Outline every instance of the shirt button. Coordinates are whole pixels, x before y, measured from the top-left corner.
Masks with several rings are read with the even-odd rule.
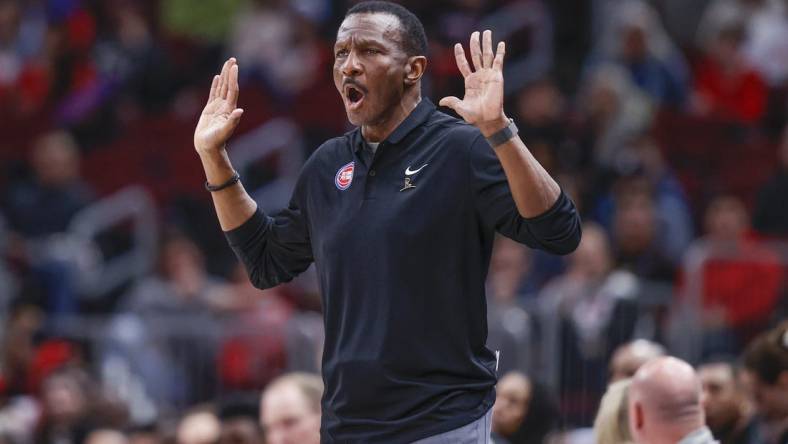
[[[376,175],[376,171],[374,170],[370,170],[369,175],[374,177]]]

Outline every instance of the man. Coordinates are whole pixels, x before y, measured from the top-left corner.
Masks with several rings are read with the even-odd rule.
[[[778,327],[755,338],[746,349],[743,356],[744,380],[754,400],[757,412],[762,422],[761,433],[765,443],[770,444],[788,444],[788,321],[784,321]]]
[[[628,391],[628,412],[630,431],[635,442],[639,444],[707,444],[716,443],[704,421],[704,414],[701,405],[701,387],[700,382],[693,368],[685,362],[673,357],[660,357],[647,362],[635,373]]]
[[[323,391],[323,384],[319,377],[304,373],[291,373],[274,380],[267,387],[263,393],[261,401],[261,422],[265,431],[267,444],[316,444],[320,442],[320,434],[321,412],[320,401]]]
[[[238,64],[230,58],[213,82],[209,99],[195,131],[195,146],[204,167],[221,226],[256,286],[264,289],[290,280],[315,261],[321,292],[326,333],[322,368],[325,385],[321,434],[322,442],[412,442],[426,439],[458,442],[489,439],[490,412],[494,399],[496,356],[485,347],[486,323],[484,286],[495,231],[531,246],[560,254],[570,253],[580,241],[580,224],[574,205],[528,151],[503,111],[503,41],[493,54],[491,32],[471,34],[472,70],[459,43],[454,52],[466,85],[465,98],[447,97],[439,102],[459,112],[465,123],[439,112],[429,100],[421,97],[420,80],[426,69],[426,40],[420,20],[404,8],[387,2],[363,2],[349,10],[337,33],[333,78],[355,130],[324,143],[304,165],[288,209],[273,217],[263,214],[241,186],[223,148],[244,111],[236,107]]]
[[[615,350],[610,362],[610,383],[633,377],[634,375],[641,366],[650,360],[665,355],[665,350],[661,345],[645,339],[638,339],[622,345]]]
[[[757,428],[753,418],[753,407],[742,391],[737,380],[737,372],[732,364],[725,362],[709,362],[698,367],[698,373],[702,386],[702,404],[706,418],[706,422],[714,437],[724,444],[755,444],[761,442],[757,434]]]

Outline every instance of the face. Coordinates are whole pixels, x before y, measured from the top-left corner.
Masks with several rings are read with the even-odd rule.
[[[318,444],[320,440],[320,413],[310,406],[308,401],[298,388],[291,383],[273,388],[264,395],[261,408],[261,421],[265,430],[266,444]]]
[[[531,386],[528,380],[519,375],[507,375],[500,380],[496,388],[496,400],[493,409],[493,430],[498,433],[504,436],[509,436],[516,432],[522,423],[527,413],[531,395]]]
[[[385,122],[393,113],[402,100],[405,88],[405,80],[408,63],[408,57],[402,48],[399,19],[395,16],[382,13],[371,13],[367,14],[353,14],[345,19],[339,29],[334,49],[335,61],[333,68],[333,76],[335,85],[342,98],[348,118],[353,125],[376,125]]]
[[[253,418],[239,418],[223,421],[220,437],[218,444],[259,444],[262,442],[258,427]]]
[[[702,386],[702,403],[709,427],[713,429],[719,429],[739,419],[739,407],[742,400],[740,396],[732,369],[726,364],[711,364],[700,367],[698,371]]]
[[[755,403],[757,411],[761,415],[768,421],[778,421],[788,417],[788,371],[782,371],[775,384],[771,385],[763,381],[753,372],[746,371],[742,373],[742,383],[747,389]]]

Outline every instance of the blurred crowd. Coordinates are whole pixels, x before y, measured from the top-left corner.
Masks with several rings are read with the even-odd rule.
[[[118,443],[129,442],[261,442],[260,390],[300,386],[306,411],[313,412],[314,388],[306,374],[318,372],[322,337],[319,295],[311,270],[290,284],[262,292],[252,288],[218,228],[191,137],[213,75],[228,55],[239,59],[243,119],[229,150],[247,187],[266,210],[285,205],[300,163],[324,140],[350,130],[330,76],[334,34],[351,0],[0,0],[0,438],[8,442]],[[564,259],[529,250],[502,237],[496,244],[488,282],[489,347],[501,351],[499,397],[496,432],[512,443],[539,442],[555,430],[579,430],[550,438],[567,442],[587,436],[609,381],[632,376],[645,356],[672,354],[698,366],[708,423],[716,437],[755,418],[768,418],[769,428],[786,428],[786,343],[779,362],[767,368],[745,351],[788,315],[788,123],[788,2],[784,0],[403,0],[423,20],[430,43],[423,93],[434,102],[463,88],[451,47],[478,29],[493,29],[493,38],[507,41],[505,110],[515,120],[528,147],[576,203],[584,219],[583,240],[576,252]],[[746,391],[741,364],[759,377],[766,388]],[[262,418],[267,436],[298,421]],[[296,374],[287,384],[272,383],[282,374]],[[262,410],[288,412],[289,406]]]

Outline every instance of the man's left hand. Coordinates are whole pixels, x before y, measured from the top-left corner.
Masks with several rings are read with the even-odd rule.
[[[480,45],[480,35],[478,31],[472,33],[470,39],[470,52],[475,71],[471,70],[462,45],[458,42],[454,48],[456,63],[465,80],[465,94],[462,100],[454,96],[444,97],[439,101],[439,105],[451,108],[456,112],[467,122],[478,127],[486,138],[509,124],[503,110],[503,77],[502,70],[505,51],[505,43],[499,41],[495,55],[492,51],[492,39],[490,30],[484,30]]]

